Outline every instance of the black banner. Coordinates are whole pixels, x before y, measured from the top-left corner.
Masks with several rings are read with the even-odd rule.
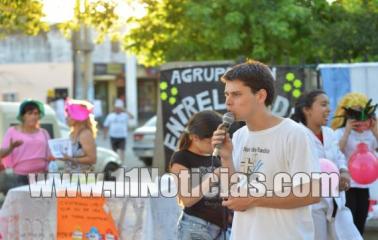
[[[192,65],[187,67],[173,68],[161,71],[160,76],[160,99],[162,103],[163,131],[163,139],[166,167],[172,154],[177,148],[179,137],[186,125],[190,117],[197,112],[205,110],[214,110],[222,114],[226,111],[224,92],[224,84],[220,82],[220,78],[231,65],[229,64],[214,64],[204,65],[200,63],[197,65]]]
[[[190,117],[195,113],[205,110],[214,110],[222,114],[226,112],[224,92],[224,84],[220,82],[220,77],[233,65],[230,63],[214,64],[206,64],[202,62],[198,62],[188,66],[173,67],[160,71],[160,98],[162,106],[162,127],[165,165],[167,169],[171,155],[177,148],[179,137],[186,125]],[[284,117],[288,117],[295,101],[301,96],[304,91],[304,86],[305,78],[304,69],[300,67],[273,67],[272,72],[275,77],[276,98],[272,108],[272,113],[278,116]]]
[[[273,70],[275,77],[275,82],[276,98],[272,108],[272,112],[277,116],[288,117],[295,103],[298,99],[303,93],[305,88],[305,77],[304,68],[300,67],[274,67]]]

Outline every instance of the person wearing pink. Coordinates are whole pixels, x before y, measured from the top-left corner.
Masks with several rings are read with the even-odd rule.
[[[13,171],[16,178],[12,187],[28,184],[28,173],[43,173],[47,171],[48,161],[50,154],[48,146],[48,141],[50,137],[48,133],[45,129],[40,128],[39,123],[40,119],[44,116],[44,108],[42,103],[38,101],[29,99],[22,102],[19,109],[19,113],[17,119],[22,123],[19,125],[10,127],[7,131],[3,139],[2,146],[2,163],[5,168],[11,168]],[[16,142],[16,147],[14,146]]]
[[[87,101],[83,100],[76,100],[72,99],[67,102],[65,108],[67,116],[67,122],[71,129],[70,135],[70,139],[72,143],[72,157],[64,154],[64,158],[58,158],[66,163],[64,167],[65,171],[70,173],[75,172],[89,172],[93,170],[96,163],[97,156],[96,153],[96,144],[95,140],[97,131],[96,124],[98,123],[94,120],[93,111],[93,105]]]

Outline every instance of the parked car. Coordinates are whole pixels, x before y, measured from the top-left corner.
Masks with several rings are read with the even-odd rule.
[[[134,142],[133,147],[134,154],[148,166],[151,166],[154,153],[154,144],[156,133],[156,128],[157,116],[154,116],[148,120],[145,124],[135,130],[133,134],[133,138]]]
[[[122,162],[118,155],[114,151],[100,147],[97,147],[97,159],[96,163],[94,167],[96,172],[104,172],[105,180],[110,180],[114,179],[111,175],[113,171],[115,171],[121,166]],[[45,104],[45,116],[41,120],[41,127],[47,130],[51,138],[61,138],[69,136],[69,128],[64,124],[59,122],[53,109],[49,106]],[[2,139],[7,129],[11,126],[19,124],[18,120],[16,118],[18,111],[20,103],[6,102],[0,102],[0,144],[2,141]],[[0,172],[0,193],[4,192],[7,188],[7,184],[10,179],[12,179],[12,169],[7,169],[4,171]],[[62,161],[58,161],[58,168],[60,171],[63,170],[64,163]]]

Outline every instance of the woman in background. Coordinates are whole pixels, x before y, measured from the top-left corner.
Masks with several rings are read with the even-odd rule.
[[[375,110],[378,105],[372,105],[370,100],[364,94],[358,93],[349,93],[342,98],[339,103],[335,112],[335,117],[332,122],[331,127],[336,130],[336,136],[340,148],[348,160],[356,149],[357,145],[362,142],[367,144],[370,152],[376,155],[378,132],[377,121],[375,115]],[[369,205],[369,185],[357,184],[352,178],[351,187],[346,193],[346,204],[352,212],[354,222],[361,234],[363,236]]]
[[[213,151],[211,143],[211,138],[213,133],[222,122],[221,116],[217,113],[213,111],[202,111],[192,116],[187,125],[180,138],[178,146],[179,150],[172,155],[170,163],[171,168],[171,172],[179,176],[185,171],[189,171],[189,173],[197,173],[201,176],[214,172],[221,166],[219,159],[211,156]],[[219,197],[215,196],[214,197],[204,196],[200,191],[200,196],[194,197],[190,197],[178,195],[179,201],[184,207],[183,212],[178,224],[178,239],[183,240],[197,239],[204,240],[223,239],[225,229],[227,224],[225,210],[221,205],[221,201]],[[206,192],[204,185],[205,180],[202,182],[196,182],[191,185],[192,189],[188,189],[189,193],[193,193],[195,188],[201,187],[202,192]],[[189,177],[189,182],[193,182],[192,174]],[[181,187],[178,185],[179,193]]]
[[[354,225],[350,210],[345,205],[345,190],[349,189],[350,181],[350,177],[347,168],[344,156],[339,149],[334,131],[330,128],[326,126],[330,112],[329,104],[329,100],[326,94],[321,90],[314,90],[302,96],[295,105],[295,111],[292,118],[305,126],[309,137],[312,141],[318,159],[323,158],[333,161],[338,168],[340,173],[339,184],[340,198],[323,197],[319,203],[313,205],[312,210],[312,214],[314,222],[315,232],[315,239],[327,240],[346,240],[363,239]]]
[[[97,124],[92,113],[93,109],[93,105],[86,101],[82,100],[69,100],[66,105],[67,122],[71,129],[70,136],[72,143],[72,156],[65,155],[65,158],[58,159],[65,161],[65,172],[88,172],[93,170],[93,166],[96,162],[96,144],[95,140],[97,131],[96,124]]]
[[[48,162],[50,158],[50,152],[48,146],[48,141],[50,137],[47,131],[40,127],[40,120],[44,115],[44,104],[35,100],[27,99],[22,102],[19,108],[19,112],[17,118],[20,122],[20,125],[10,127],[5,134],[2,143],[2,163],[5,168],[11,168],[15,176],[15,181],[11,183],[11,187],[14,187],[22,185],[26,185],[29,183],[28,178],[28,173],[45,173],[47,170]]]

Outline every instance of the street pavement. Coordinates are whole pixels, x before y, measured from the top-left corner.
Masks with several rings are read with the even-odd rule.
[[[141,167],[145,166],[143,162],[138,159],[134,154],[132,150],[133,142],[132,130],[130,130],[128,134],[127,142],[126,144],[125,159],[122,160],[123,164],[122,165],[125,169],[129,169],[137,167]],[[111,149],[111,146],[109,137],[105,139],[104,140],[104,135],[102,129],[100,129],[97,134],[96,142],[98,146],[106,148]]]

